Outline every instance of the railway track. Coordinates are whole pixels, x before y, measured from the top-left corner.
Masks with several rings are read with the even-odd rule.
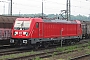
[[[10,51],[2,52],[1,51],[0,56],[13,54],[17,54],[25,52],[29,52],[31,50],[26,50],[22,51],[24,50],[20,51],[16,50],[12,50]]]
[[[4,49],[2,49],[1,48],[0,53],[3,53],[11,51],[19,50],[21,48],[8,48]]]
[[[38,50],[26,49],[14,48],[6,50],[4,50],[0,51],[0,56],[13,54],[17,54],[22,53],[34,51],[37,52],[45,52],[50,50],[50,51],[57,52],[56,49],[57,48],[60,46],[56,46],[58,47],[52,47],[45,49],[46,48],[42,48]],[[82,46],[82,47],[86,47],[87,45],[86,46]],[[49,52],[49,53],[50,53],[51,52]]]
[[[32,54],[27,56],[15,58],[9,59],[7,60],[26,60],[24,59],[28,60],[32,60],[36,58],[36,57],[43,58],[52,57],[54,53],[54,55],[59,55],[71,52],[79,51],[78,50],[74,50],[72,51],[61,52],[59,51],[52,51],[40,53],[36,54]]]
[[[36,58],[37,57],[42,58],[46,58],[54,56],[52,55],[57,55],[66,54],[66,53],[78,51],[79,50],[74,50],[62,52],[55,50],[50,51],[52,50],[47,51],[49,52],[43,52],[39,51],[41,52],[36,54],[31,54],[27,56],[20,57],[9,59],[7,60],[23,60],[27,59],[28,60],[32,60]],[[83,48],[89,46],[87,45],[83,46],[79,46],[78,48],[82,48],[81,47]],[[42,51],[43,51],[43,50],[42,49]]]
[[[53,56],[51,55],[53,54],[57,55],[66,53],[71,52],[71,51],[65,52],[61,52],[54,50],[58,47],[61,47],[59,46],[55,46],[50,48],[44,49],[46,48],[39,49],[38,51],[32,50],[36,52],[41,52],[37,54],[33,54],[28,56],[16,58],[12,59],[7,59],[10,60],[15,60],[13,59],[17,60],[23,58],[24,59],[25,57],[25,59],[29,57],[31,58],[29,58],[30,60],[35,58],[36,57],[44,58],[49,57]],[[29,52],[33,51],[29,49],[27,50],[28,49],[24,50],[22,49],[21,51],[20,48],[11,48],[9,49],[4,49],[0,50],[0,56],[7,55],[16,54],[28,52]],[[86,47],[88,45],[84,46],[79,46],[82,47]],[[47,49],[48,51],[47,53],[46,51]],[[86,43],[87,43],[87,42],[86,41]],[[74,51],[72,51],[72,52],[73,52]],[[47,54],[48,53],[48,56]]]
[[[90,54],[86,54],[84,55],[83,55],[76,57],[69,59],[72,60],[90,60]]]
[[[41,48],[38,50],[30,49],[26,48],[26,49],[17,48],[13,48],[5,50],[4,49],[0,50],[0,56],[13,54],[17,54],[22,53],[34,51],[37,52],[45,52],[46,50],[49,51],[50,50],[51,51],[55,51],[57,47],[60,47],[58,46],[53,46],[55,47],[50,47],[46,49],[45,48]]]

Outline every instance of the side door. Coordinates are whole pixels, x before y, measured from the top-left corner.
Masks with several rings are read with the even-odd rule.
[[[43,38],[43,30],[44,26],[43,28],[43,22],[40,22],[39,25],[39,38]]]
[[[82,24],[78,24],[77,27],[77,34],[80,35],[82,34],[81,25]]]
[[[31,38],[39,38],[39,34],[38,36],[39,32],[39,23],[37,21],[33,27],[32,31],[31,32]]]

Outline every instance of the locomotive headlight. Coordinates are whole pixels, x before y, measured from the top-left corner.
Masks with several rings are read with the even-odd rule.
[[[26,32],[26,36],[28,36],[28,32]]]
[[[28,32],[23,32],[24,35],[28,36]]]
[[[27,32],[23,32],[24,36],[26,33]]]
[[[14,32],[14,35],[17,35],[18,33],[19,32]]]

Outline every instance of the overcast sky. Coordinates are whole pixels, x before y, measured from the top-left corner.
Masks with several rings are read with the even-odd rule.
[[[12,0],[13,2],[13,12],[11,13],[15,14],[19,14],[20,11],[20,14],[35,14],[43,12],[42,11],[42,0]],[[43,8],[44,7],[43,9],[45,14],[59,14],[61,10],[65,10],[66,8],[66,1],[68,0],[43,0],[43,6],[44,4]],[[90,1],[88,0],[89,1],[83,0],[71,0],[71,14],[74,15],[78,15],[79,14],[88,16],[90,13]],[[0,14],[5,14],[3,13],[8,14],[8,2],[9,4],[8,0],[0,0],[1,1],[7,1],[5,2],[0,2]],[[5,9],[4,7],[5,5]]]

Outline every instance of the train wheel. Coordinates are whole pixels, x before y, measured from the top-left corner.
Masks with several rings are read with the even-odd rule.
[[[10,44],[11,47],[15,47],[15,45],[14,44]]]
[[[49,42],[43,42],[42,45],[44,48],[48,48],[50,44]]]
[[[34,47],[35,50],[38,50],[40,46],[38,45],[40,44],[35,44]]]
[[[73,41],[71,41],[70,45],[75,45],[75,42]]]
[[[48,48],[49,46],[49,44],[47,43],[43,45],[45,46],[43,47]]]
[[[66,40],[65,43],[65,45],[70,45],[70,41],[68,40]]]

